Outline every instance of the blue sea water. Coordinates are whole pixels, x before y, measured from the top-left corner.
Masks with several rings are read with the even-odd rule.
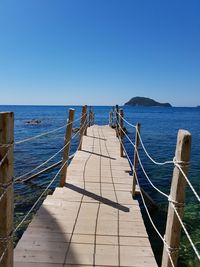
[[[176,143],[177,133],[179,129],[185,129],[191,132],[192,136],[192,142],[191,161],[189,175],[190,180],[199,194],[200,192],[200,169],[199,165],[200,161],[200,108],[141,108],[124,106],[124,113],[125,117],[131,124],[141,123],[141,135],[146,148],[152,157],[158,161],[172,160],[174,156]],[[66,124],[69,108],[76,108],[75,119],[78,119],[81,115],[81,106],[0,106],[0,111],[13,111],[15,114],[15,141],[30,137],[56,128]],[[47,159],[63,147],[65,128],[57,132],[53,133],[47,136],[22,144],[15,146],[15,178],[29,171]],[[58,170],[58,168],[42,175],[28,184],[15,184],[15,225],[17,225],[31,207],[41,193],[46,187]],[[171,180],[173,169],[173,165],[161,166],[157,166],[151,163],[140,147],[141,159],[146,171],[155,185],[165,192],[169,194]],[[200,229],[199,225],[200,211],[198,203],[191,192],[187,187],[186,197],[187,196],[184,220],[191,236],[200,251]],[[167,210],[168,204],[166,199],[153,189],[145,178],[140,167],[138,171],[142,186],[159,206],[159,210],[151,210],[151,215],[161,233],[164,235]],[[192,250],[185,235],[183,233],[182,238],[179,263],[179,267],[192,266],[199,266],[199,263]],[[143,214],[152,245],[159,263],[162,255],[162,243],[156,235],[149,222],[144,210]],[[106,106],[102,107],[94,106],[93,109],[95,113],[95,123],[103,125],[108,123],[108,117],[111,107]],[[123,139],[130,158],[133,158],[133,148],[127,139]],[[130,138],[134,141],[135,132],[133,128],[125,124]],[[36,125],[32,125],[25,123],[32,119],[39,119],[43,123]],[[71,148],[71,154],[76,150],[78,143],[78,137],[73,142]],[[24,226],[17,231],[16,241],[24,231]],[[62,152],[48,164],[61,160]],[[50,188],[49,193],[53,190],[58,183],[58,178]],[[73,127],[79,127],[78,120]],[[26,224],[32,219],[27,218]]]

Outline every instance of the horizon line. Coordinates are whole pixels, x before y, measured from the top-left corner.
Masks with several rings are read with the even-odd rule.
[[[84,104],[53,104],[0,104],[0,106],[63,106],[61,107],[68,106],[80,106],[80,107],[84,105]],[[198,108],[199,106],[200,105],[194,106],[173,106],[169,107],[155,106],[135,106],[127,105],[121,104],[123,105],[118,104],[119,106],[123,106],[137,108],[153,108],[151,107],[160,108]],[[112,107],[118,105],[116,104],[112,105],[110,104],[104,105],[90,104],[86,104],[89,108],[89,106],[104,107]]]

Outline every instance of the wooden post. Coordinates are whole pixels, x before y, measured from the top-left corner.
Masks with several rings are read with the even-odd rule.
[[[92,119],[91,114],[92,116],[92,110],[90,105],[89,111],[88,118],[89,116],[89,121],[88,125],[89,127],[93,124],[90,123],[92,123]]]
[[[112,106],[111,113],[111,126],[113,129],[114,123],[114,106]]]
[[[84,116],[85,117],[84,122],[85,126],[84,127],[84,134],[86,137],[87,133],[87,116],[88,118],[87,109],[87,105],[85,105],[86,108]]]
[[[2,260],[0,263],[0,267],[13,267],[13,242],[12,238],[13,224],[13,201],[14,203],[13,194],[13,153],[14,131],[14,113],[10,112],[2,112],[0,115],[0,162],[5,156],[5,158],[0,167],[0,197],[2,196],[0,203],[0,259],[3,254],[6,248],[7,248]]]
[[[113,111],[109,112],[109,126],[112,127],[112,112]]]
[[[91,109],[90,114],[90,125],[91,127],[94,123],[93,122],[93,111]]]
[[[114,111],[112,109],[111,114],[111,126],[113,129],[114,116]]]
[[[171,256],[174,266],[176,266],[178,257],[179,247],[181,232],[181,225],[173,208],[170,203],[173,203],[177,211],[181,218],[183,218],[184,207],[185,197],[186,181],[182,174],[180,170],[175,166],[174,168],[171,186],[170,196],[169,203],[167,220],[165,236],[165,240],[169,248],[169,252]],[[191,134],[187,131],[183,130],[179,130],[177,138],[177,142],[175,156],[177,162],[180,162],[180,165],[184,173],[187,175],[188,171],[188,164],[190,160],[191,140]],[[162,267],[172,267],[167,251],[166,253],[166,248],[164,245],[163,252],[162,263]]]
[[[120,109],[120,140],[121,138],[120,147],[120,156],[123,157],[123,144],[122,146],[123,138],[123,134],[124,136],[123,131],[123,118],[124,116],[123,109]]]
[[[141,126],[138,122],[136,125],[135,141],[134,157],[133,164],[134,168],[133,173],[133,177],[132,192],[132,196],[135,196],[136,180],[137,171],[138,159],[137,151],[139,146],[140,141],[139,136]]]
[[[94,125],[94,112],[92,110],[92,125]]]
[[[116,135],[118,138],[119,134],[119,113],[118,115],[119,111],[119,107],[120,106],[116,105]]]
[[[86,105],[82,107],[82,113],[80,127],[80,141],[79,145],[78,150],[81,150],[82,148],[82,141],[85,129],[84,124],[85,126],[85,118],[86,120],[85,113],[87,112],[87,108]]]
[[[91,109],[91,126],[94,125],[94,113]]]
[[[67,173],[68,162],[70,149],[72,133],[74,117],[75,110],[73,109],[69,109],[68,118],[67,126],[66,130],[65,139],[64,145],[65,147],[63,151],[62,167],[64,164],[64,166],[61,172],[60,187],[63,187],[65,185],[65,181]]]

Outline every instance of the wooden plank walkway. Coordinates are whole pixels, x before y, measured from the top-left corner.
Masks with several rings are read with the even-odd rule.
[[[69,167],[67,172],[66,185],[64,188],[57,188],[52,195],[47,197],[20,240],[15,249],[15,258],[14,256],[15,267],[57,267],[100,266],[155,267],[157,266],[143,221],[138,201],[132,199],[130,191],[131,191],[132,178],[129,174],[130,168],[127,159],[119,157],[119,142],[115,135],[115,131],[107,126],[94,126],[88,128],[88,135],[84,136],[82,150],[77,152]]]

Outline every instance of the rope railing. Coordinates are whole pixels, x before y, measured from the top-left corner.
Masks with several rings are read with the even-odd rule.
[[[170,201],[170,204],[174,211],[182,227],[182,228],[184,231],[194,251],[199,261],[200,261],[200,255],[189,234],[179,214],[177,211],[177,210],[174,204],[172,204],[174,203]]]
[[[79,143],[77,149],[78,150],[82,141],[83,136],[86,132],[88,125],[93,125],[94,121],[94,117],[93,113],[91,117],[87,122],[87,108],[85,113],[78,119],[74,121],[74,114],[75,110],[70,109],[68,123],[63,126],[48,132],[46,132],[36,136],[18,141],[13,144],[21,144],[57,131],[67,126],[66,130],[65,141],[64,146],[47,160],[30,171],[20,176],[15,179],[10,180],[10,176],[12,172],[13,162],[13,153],[9,154],[11,145],[9,145],[10,141],[14,139],[13,133],[14,123],[13,113],[6,113],[1,115],[4,122],[7,127],[3,128],[3,133],[7,133],[5,141],[9,144],[5,144],[0,145],[0,148],[3,148],[2,151],[3,156],[0,162],[0,168],[6,173],[5,178],[7,179],[2,179],[0,185],[1,194],[0,199],[0,206],[4,197],[5,197],[4,201],[12,201],[13,197],[13,193],[9,190],[10,197],[7,193],[9,188],[11,187],[22,178],[40,168],[51,160],[63,150],[63,160],[52,165],[56,165],[62,163],[62,165],[56,174],[51,180],[43,191],[37,199],[31,208],[26,214],[17,226],[13,229],[12,224],[9,223],[9,227],[7,231],[1,231],[0,238],[1,247],[0,264],[4,258],[7,252],[13,254],[13,236],[26,220],[31,213],[51,186],[61,172],[60,186],[63,186],[61,182],[63,176],[67,168],[66,166],[71,159],[74,155],[69,156],[70,146],[71,141],[77,136],[80,135]],[[81,118],[81,124],[78,130],[73,136],[72,134],[73,130],[72,125],[75,121],[80,120]],[[52,167],[51,165],[38,173],[38,175],[44,171]],[[8,164],[3,165],[4,161],[8,158]],[[5,152],[4,147],[8,147],[8,151]],[[4,144],[4,135],[1,135],[3,142]],[[8,262],[8,258],[6,255],[5,261]],[[13,214],[11,210],[9,210],[9,214]],[[5,226],[6,223],[0,222]],[[8,212],[2,211],[6,214]],[[8,208],[10,208],[10,204]],[[9,217],[11,220],[13,219]],[[30,177],[26,178],[29,179]]]
[[[149,154],[144,145],[143,141],[139,132],[137,131],[140,141],[141,144],[144,151],[147,156],[154,164],[159,165],[163,165],[172,164],[176,166],[181,172],[187,183],[192,191],[199,202],[200,202],[200,197],[196,191],[194,187],[191,183],[186,175],[182,169],[181,166],[182,163],[185,164],[190,164],[187,162],[188,163],[182,162],[181,162],[177,161],[175,157],[171,160],[163,162],[159,162],[154,160]]]
[[[61,152],[69,145],[69,142],[66,144],[59,150],[49,158],[45,161],[39,165],[34,168],[30,171],[20,176],[15,178],[15,182],[19,181],[23,178],[30,174],[39,169],[43,166],[47,164],[49,162],[54,158]],[[81,126],[79,130],[75,133],[71,139],[74,139],[86,125],[84,124],[85,125]]]
[[[119,123],[118,124],[120,128],[120,129],[126,137],[132,146],[135,148],[135,144],[133,142],[127,134],[124,129],[123,129]]]
[[[187,183],[197,199],[200,203],[200,197],[196,191],[194,187],[191,183],[188,178],[185,174],[180,165],[183,162],[179,162],[175,160],[177,159],[175,158],[172,160],[161,162],[159,162],[152,158],[152,157],[147,150],[145,146],[140,133],[134,125],[134,128],[136,128],[136,131],[138,135],[140,142],[141,145],[144,151],[147,156],[151,161],[152,162],[156,165],[164,166],[165,165],[172,164],[176,166],[181,172]],[[126,135],[126,137],[133,146],[135,149],[135,145],[128,136],[122,128],[118,122],[118,126],[121,128],[122,132]],[[158,191],[154,186],[153,187]],[[121,116],[119,112],[118,114]],[[138,154],[138,151],[137,152]],[[139,158],[139,155],[138,156]],[[142,166],[141,167],[142,169]],[[146,174],[145,175],[146,177]]]
[[[176,208],[173,203],[175,201],[172,201],[170,195],[168,195],[163,192],[159,189],[152,183],[145,170],[141,162],[141,160],[137,149],[138,160],[141,167],[147,179],[153,188],[161,194],[166,197],[167,197],[169,203],[173,208],[184,231],[194,251],[197,256],[197,257],[200,261],[200,255],[197,250],[197,249],[194,244],[194,243],[189,235],[189,234],[185,226],[184,225],[182,220],[176,209]],[[187,179],[189,181],[187,177],[180,166],[177,164],[174,165],[177,166],[182,173],[186,180]],[[178,202],[177,204],[179,204]],[[195,192],[196,194],[196,191]],[[198,195],[197,196],[198,198]]]
[[[149,177],[146,171],[147,170],[145,170],[140,157],[138,150],[136,148],[137,158],[138,156],[138,161],[143,172],[146,178],[152,187],[158,192],[162,195],[166,197],[167,199],[168,197],[168,195],[162,191],[157,187],[155,186]]]
[[[58,176],[61,172],[67,163],[68,163],[69,159],[63,163],[61,167],[51,181],[43,191],[37,199],[33,205],[23,218],[20,222],[15,228],[13,232],[13,236],[16,233],[26,220],[35,208],[42,198],[46,193],[57,178]],[[0,259],[0,263],[1,262],[8,248],[8,246],[7,246]]]
[[[188,178],[185,174],[181,167],[182,162],[180,162],[176,161],[176,160],[175,156],[174,159],[169,161],[162,162],[158,162],[153,159],[149,154],[145,147],[140,134],[138,131],[138,134],[140,141],[141,144],[145,153],[152,162],[157,165],[161,165],[174,164],[181,172],[187,183],[192,191],[199,202],[200,202],[200,197],[196,191],[194,187],[191,183]],[[187,164],[189,163],[185,163],[183,164]]]
[[[130,126],[136,129],[136,130],[138,134],[141,145],[144,151],[147,156],[153,163],[157,165],[162,165],[171,164],[174,162],[172,161],[159,162],[152,158],[148,152],[145,146],[141,137],[141,135],[136,126],[137,125],[134,125],[132,124],[122,117],[120,113],[117,114],[123,119],[124,123],[125,122]]]
[[[116,115],[117,113],[119,117],[120,115],[120,118],[130,126],[134,128],[136,128],[136,125],[132,124],[129,122],[122,116],[121,115],[120,113],[116,111]]]
[[[62,126],[55,129],[51,130],[50,131],[39,134],[32,137],[26,138],[22,140],[17,141],[16,140],[15,145],[17,145],[30,141],[37,139],[44,136],[48,135],[52,133],[54,133],[64,128],[69,124],[67,122],[66,124]],[[73,121],[73,123],[80,120],[82,117],[81,115],[81,117]]]
[[[124,151],[133,171],[134,173],[135,171],[136,176],[135,176],[137,181],[138,189],[139,187],[141,197],[145,210],[150,221],[152,225],[152,226],[162,241],[165,247],[171,262],[172,266],[173,267],[175,267],[175,264],[174,266],[172,258],[169,252],[169,248],[164,238],[159,231],[154,223],[147,206],[145,200],[143,193],[143,189],[142,191],[141,187],[137,174],[130,158],[122,141],[120,137],[119,140],[123,147]]]
[[[147,157],[156,165],[162,166],[165,165],[173,164],[175,168],[175,173],[179,172],[181,174],[175,178],[180,179],[187,181],[186,182],[189,186],[197,199],[200,203],[200,198],[198,194],[189,180],[187,176],[187,168],[189,164],[189,160],[181,161],[183,159],[176,154],[176,158],[169,161],[159,162],[152,157],[149,153],[145,146],[143,141],[139,130],[137,125],[134,125],[125,120],[122,113],[117,112],[118,116],[118,119],[116,119],[116,134],[119,139],[121,145],[132,170],[138,186],[140,193],[143,205],[152,226],[163,243],[165,252],[169,259],[170,263],[172,267],[176,267],[176,262],[174,259],[174,253],[180,249],[176,246],[173,246],[166,237],[162,235],[156,226],[148,208],[145,198],[144,192],[141,186],[141,182],[137,174],[137,169],[135,163],[131,160],[129,155],[123,142],[123,136],[125,136],[128,141],[132,146],[134,150],[134,157],[137,156],[137,160],[145,177],[153,188],[165,197],[166,197],[169,203],[169,208],[173,208],[172,209],[179,222],[181,227],[186,235],[199,261],[200,260],[200,256],[198,251],[183,221],[182,215],[179,210],[184,208],[184,201],[177,201],[176,194],[174,198],[171,185],[171,191],[170,196],[160,190],[157,186],[155,186],[144,167],[138,148],[138,144],[133,142],[126,132],[122,126],[122,120],[132,127],[136,129],[135,132],[138,137],[139,141],[144,152]],[[2,253],[0,258],[0,262],[1,262],[7,250],[12,239],[13,235],[23,224],[46,193],[61,172],[65,172],[65,167],[69,161],[69,157],[66,161],[63,157],[62,165],[56,174],[51,180],[46,187],[20,222],[15,228],[11,235],[7,235],[7,237],[0,238],[0,243],[6,244],[5,249]],[[44,162],[33,169],[29,172],[18,177],[13,181],[7,184],[0,184],[0,188],[4,191],[0,197],[0,202],[6,193],[9,187],[19,180],[16,180],[26,176],[43,166],[51,160],[68,146],[72,139],[76,137],[76,135],[80,134],[80,141],[78,147],[80,149],[82,141],[83,136],[86,132],[86,128],[89,123],[86,118],[85,114],[81,117],[81,121],[84,115],[84,123],[82,120],[81,124],[82,125],[76,133],[68,139],[64,139],[69,141],[63,147],[52,156]],[[57,131],[60,127],[47,133],[44,133],[31,138],[31,140],[38,138],[41,136],[49,134],[51,132]],[[8,156],[10,151],[8,151],[3,157],[0,162],[0,167]],[[25,141],[23,142],[28,142],[30,138],[28,138],[17,142]],[[168,265],[161,265],[164,266],[170,266]],[[120,123],[118,122],[120,117]]]
[[[41,199],[48,190],[53,183],[56,179],[66,164],[68,163],[69,159],[63,164],[62,165],[61,167],[51,181],[42,193],[38,198],[34,204],[24,217],[21,221],[16,227],[13,232],[13,233],[17,233],[16,232],[21,226],[23,224],[30,214],[34,209],[37,205]]]
[[[173,160],[161,162],[159,162],[152,158],[148,152],[145,146],[141,137],[141,135],[137,130],[136,128],[136,130],[137,132],[139,137],[140,143],[145,153],[150,160],[156,165],[161,165],[172,164],[174,163]]]
[[[192,191],[199,202],[200,202],[200,197],[196,191],[186,175],[182,169],[179,163],[175,161],[177,160],[174,158],[174,165],[179,169],[187,183]]]
[[[159,162],[153,159],[148,152],[141,137],[141,135],[140,133],[135,126],[136,130],[140,140],[140,142],[144,151],[147,156],[153,163],[157,165],[161,165],[174,164],[181,172],[185,179],[188,184],[199,202],[200,202],[200,197],[194,188],[186,175],[182,169],[180,165],[182,162],[177,162],[175,156],[173,160],[172,160],[161,162]],[[122,131],[123,133],[135,149],[135,145],[123,129],[118,122],[118,125]],[[138,150],[137,151],[138,159],[142,169],[145,175],[150,182],[150,179],[145,171],[140,158]],[[159,189],[157,188],[152,184],[153,187],[157,190]],[[119,112],[118,114],[121,116]],[[162,193],[160,192],[162,195],[163,193],[162,191]],[[166,194],[163,195],[167,196]]]
[[[161,162],[159,162],[152,158],[152,157],[147,150],[145,146],[140,133],[137,128],[133,125],[134,128],[136,128],[137,133],[139,137],[140,143],[144,151],[147,156],[151,161],[152,162],[156,165],[160,165],[161,166],[169,164],[174,164],[182,173],[186,181],[197,199],[200,203],[200,197],[189,180],[188,178],[183,171],[179,163],[180,162],[177,162],[175,158],[172,160]],[[129,141],[134,147],[135,149],[135,145],[128,136],[122,128],[121,127],[122,132],[126,135],[126,137]],[[118,115],[126,122],[127,122],[120,114],[119,112]],[[158,192],[160,190],[158,190],[153,186]],[[129,125],[131,125],[130,122]],[[119,123],[118,124],[120,127]],[[146,173],[145,171],[144,173]],[[138,156],[139,158],[139,155]],[[146,174],[145,175],[146,177]]]
[[[135,143],[134,145],[132,141],[131,143],[129,139],[131,138],[127,138],[128,136],[123,130],[121,126],[119,124],[119,127],[124,133],[126,137],[133,146],[133,147],[136,151],[138,159],[138,161],[145,176],[148,181],[152,187],[162,195],[166,197],[167,199],[168,197],[168,195],[160,190],[160,189],[155,186],[149,177],[143,165],[140,157],[139,152],[135,145]],[[122,140],[121,141],[122,143]]]
[[[7,192],[8,188],[14,184],[15,183],[19,181],[21,182],[21,179],[31,173],[43,166],[56,156],[62,151],[63,151],[66,146],[68,146],[71,141],[72,140],[80,133],[81,129],[88,125],[88,123],[84,122],[86,123],[81,126],[83,127],[80,127],[79,131],[76,132],[72,137],[69,142],[68,142],[57,152],[47,160],[30,171],[12,180],[12,182],[8,184],[1,184],[0,182],[0,188],[3,192],[0,197],[0,201],[2,200],[4,196]],[[2,163],[6,158],[9,152],[8,150],[7,152],[4,157],[3,156]],[[68,160],[71,160],[75,153],[71,154],[73,155],[70,155]],[[29,179],[28,177],[26,180]],[[78,146],[79,148],[79,145]]]
[[[156,227],[151,217],[144,199],[143,190],[141,190],[140,182],[138,178],[136,169],[129,156],[123,143],[122,137],[122,133],[133,147],[137,155],[137,159],[144,174],[150,185],[162,195],[168,199],[169,207],[171,207],[176,215],[180,224],[192,247],[199,261],[200,259],[200,255],[189,233],[186,228],[177,208],[183,208],[185,203],[181,203],[171,198],[171,193],[168,195],[155,186],[149,177],[142,163],[137,146],[133,142],[121,126],[118,120],[116,120],[116,131],[118,131],[117,135],[122,146],[123,146],[123,150],[135,175],[134,176],[140,191],[141,198],[147,214],[150,221],[153,227],[162,241],[172,267],[175,267],[176,261],[173,256],[172,260],[172,253],[180,249],[178,248],[170,247],[163,236],[160,233]],[[177,160],[175,156],[173,160],[167,161],[159,162],[152,158],[148,152],[145,146],[141,136],[140,132],[137,127],[129,123],[128,124],[136,129],[135,132],[139,139],[142,148],[148,158],[156,165],[164,166],[162,165],[172,164],[177,167],[180,173],[187,183],[195,196],[200,203],[200,198],[198,194],[189,180],[183,168],[188,166],[190,162],[181,161]],[[117,114],[124,120],[122,121],[128,122],[122,117],[120,113]],[[161,266],[165,266],[166,262]],[[120,133],[121,130],[121,135]],[[166,230],[167,232],[167,227]]]
[[[23,224],[26,220],[37,205],[48,190],[56,179],[61,172],[65,165],[68,163],[69,159],[61,166],[61,167],[51,181],[43,191],[33,205],[29,210],[27,213],[20,222],[15,228],[12,233],[12,236],[5,238],[1,239],[0,237],[0,242],[7,243],[7,244],[4,251],[3,252],[0,258],[0,264],[3,259],[8,248],[10,240],[11,242],[13,237],[13,236]]]
[[[3,192],[1,194],[0,199],[0,203],[1,201],[6,194],[9,187],[12,186],[13,182],[14,181],[7,183],[0,183],[0,188]],[[1,167],[8,156],[10,152],[11,147],[13,147],[13,144],[2,144],[1,143],[0,148],[7,148],[7,151],[3,157],[0,162],[0,167]],[[0,241],[1,243],[1,239],[0,237]]]

